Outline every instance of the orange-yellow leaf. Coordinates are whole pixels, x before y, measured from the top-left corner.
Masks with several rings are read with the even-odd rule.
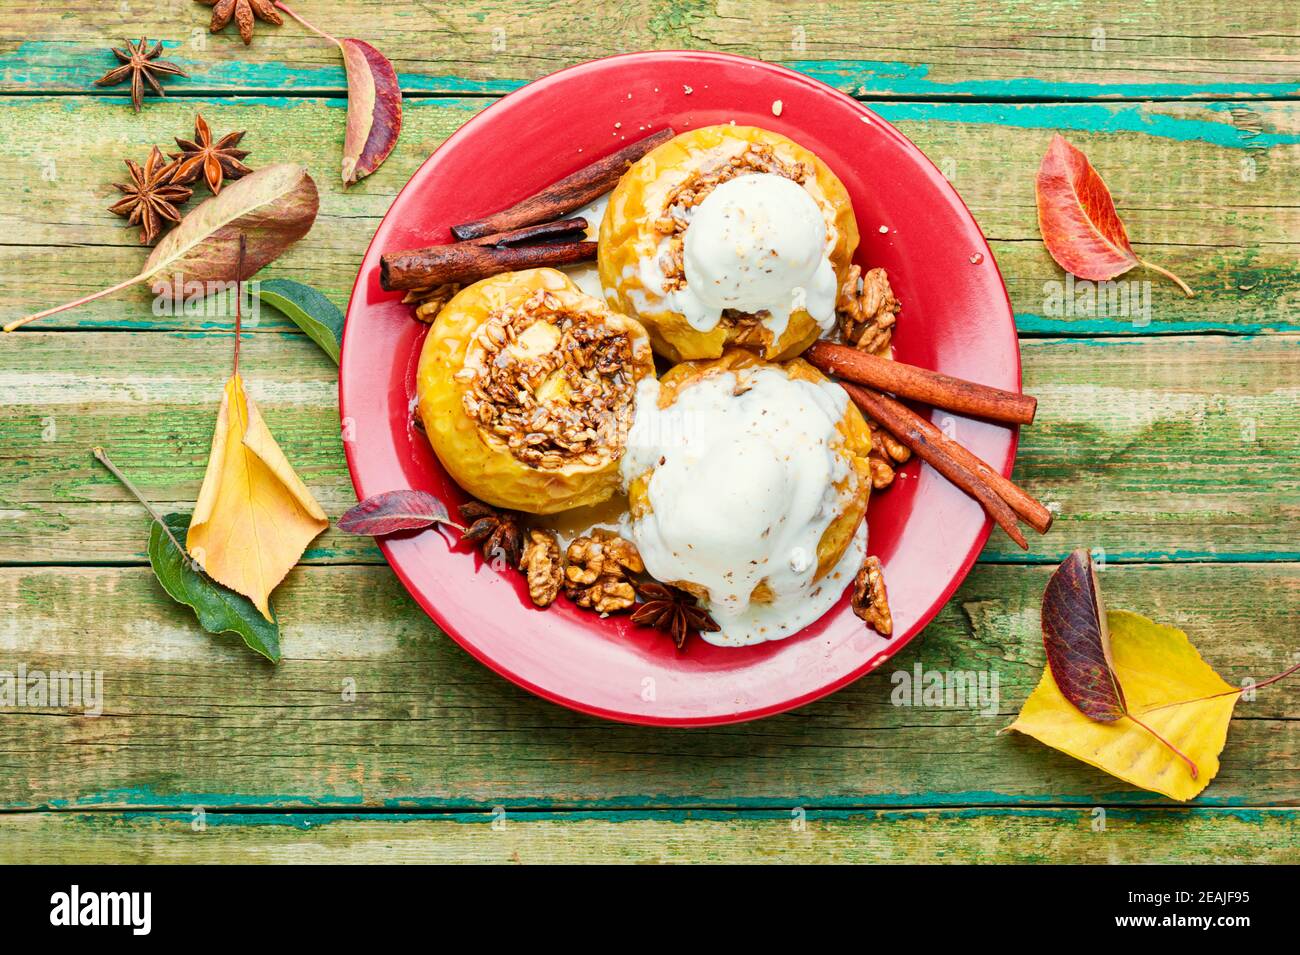
[[[1124,611],[1107,612],[1114,672],[1126,698],[1128,710],[1189,756],[1200,770],[1194,778],[1186,763],[1135,722],[1123,716],[1111,723],[1090,719],[1065,698],[1048,667],[1014,723],[1009,727],[1137,786],[1184,801],[1197,796],[1218,772],[1221,752],[1238,694],[1202,659],[1183,631],[1156,623],[1140,615]]]
[[[269,595],[300,558],[308,543],[329,525],[326,515],[290,466],[243,385],[238,373],[227,380],[203,483],[188,531],[186,549],[210,577],[250,599],[270,621]]]

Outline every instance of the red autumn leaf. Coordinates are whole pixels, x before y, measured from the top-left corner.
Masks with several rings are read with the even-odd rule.
[[[396,143],[402,126],[401,93],[396,73],[390,61],[369,43],[355,38],[338,39],[314,26],[283,3],[276,0],[275,5],[311,31],[336,44],[343,54],[348,86],[347,122],[341,171],[344,184],[350,185],[374,172],[390,154]]]
[[[1043,640],[1052,676],[1063,696],[1085,716],[1097,722],[1111,723],[1125,716],[1148,732],[1186,762],[1193,778],[1197,778],[1197,766],[1186,755],[1129,712],[1122,689],[1115,674],[1105,611],[1097,578],[1088,551],[1081,549],[1071,553],[1054,572],[1044,591],[1041,616]]]
[[[369,497],[346,512],[337,523],[338,528],[346,533],[364,536],[381,536],[404,530],[420,529],[438,524],[452,524],[445,506],[434,496],[418,490],[394,490]]]
[[[1140,264],[1172,279],[1190,298],[1194,293],[1178,276],[1141,258],[1134,252],[1109,190],[1105,183],[1083,153],[1056,134],[1040,165],[1036,182],[1037,209],[1041,235],[1050,254],[1061,267],[1081,278],[1092,280],[1109,280]]]
[[[349,90],[349,99],[342,171],[343,183],[349,185],[371,174],[381,165],[395,146],[402,124],[401,93],[394,67],[377,49],[362,40],[345,38],[339,44],[344,56]]]

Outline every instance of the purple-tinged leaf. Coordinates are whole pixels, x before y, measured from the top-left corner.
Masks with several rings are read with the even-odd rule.
[[[402,127],[401,93],[397,77],[391,62],[369,43],[355,38],[345,38],[338,42],[344,58],[348,83],[349,97],[342,169],[342,178],[345,185],[350,185],[374,172],[394,148]]]
[[[419,529],[440,524],[459,526],[450,520],[446,507],[434,496],[419,490],[394,490],[369,497],[346,512],[338,521],[337,527],[346,533],[363,536],[381,536],[405,530]]]
[[[1190,758],[1152,728],[1129,712],[1122,689],[1115,674],[1105,610],[1096,574],[1088,551],[1080,549],[1071,553],[1052,575],[1044,592],[1041,615],[1043,640],[1052,676],[1063,696],[1085,716],[1097,722],[1111,723],[1125,716],[1144,729],[1184,761],[1194,779],[1198,776],[1197,766]]]
[[[1043,640],[1052,674],[1063,695],[1088,718],[1101,722],[1112,722],[1125,715],[1126,706],[1122,690],[1115,677],[1104,607],[1095,572],[1087,550],[1076,550],[1065,559],[1051,577],[1044,592],[1041,617]]]
[[[274,6],[288,14],[309,30],[338,46],[343,56],[348,85],[348,108],[341,174],[345,187],[375,172],[394,148],[402,126],[401,91],[393,64],[371,44],[355,38],[339,39],[320,29],[279,0],[273,0]]]

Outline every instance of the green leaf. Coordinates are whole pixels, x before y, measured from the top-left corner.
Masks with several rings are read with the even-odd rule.
[[[187,554],[176,545],[156,520],[151,526],[148,550],[151,565],[159,581],[171,597],[193,609],[200,625],[207,631],[214,634],[232,632],[240,635],[248,647],[275,663],[279,662],[281,656],[279,622],[268,622],[247,598],[218,584],[194,567]],[[183,539],[190,521],[189,515],[169,514],[164,519],[178,540]]]
[[[287,279],[272,279],[260,282],[259,299],[287,316],[338,364],[340,356],[340,346],[345,321],[343,313],[320,292],[307,285]]]

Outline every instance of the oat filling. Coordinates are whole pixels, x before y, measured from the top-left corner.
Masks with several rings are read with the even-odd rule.
[[[621,455],[632,420],[635,383],[633,344],[626,330],[610,320],[606,313],[576,311],[545,290],[539,290],[523,302],[494,313],[475,333],[459,377],[471,383],[463,398],[464,408],[487,440],[502,443],[516,459],[532,467],[549,470],[579,466],[596,468]]]

